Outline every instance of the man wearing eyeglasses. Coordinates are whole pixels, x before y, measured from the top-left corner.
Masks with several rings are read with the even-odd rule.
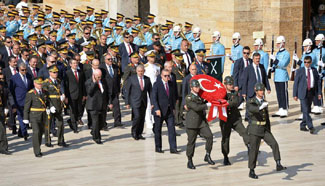
[[[123,72],[124,72],[127,65],[129,64],[130,60],[129,56],[134,52],[136,51],[136,47],[135,44],[131,43],[130,44],[129,38],[130,34],[127,32],[125,32],[124,34],[123,32],[124,42],[119,45],[119,53],[122,59],[121,61],[122,71]]]
[[[18,64],[20,63],[24,63],[27,65],[25,66],[29,66],[29,61],[28,63],[29,57],[29,50],[27,49],[22,49],[21,52],[20,58],[18,60]]]
[[[84,34],[83,37],[81,37],[78,41],[77,39],[76,44],[80,46],[85,42],[89,42],[93,40],[95,40],[95,38],[91,37],[91,28],[88,26],[86,26],[83,31]]]
[[[2,65],[3,69],[4,67],[8,67],[8,59],[12,54],[12,48],[11,50],[12,44],[12,40],[11,38],[7,36],[6,38],[5,36],[5,40],[4,45],[1,49],[0,47],[0,53],[2,57],[1,61],[2,61],[3,64]]]
[[[29,135],[28,136],[27,130],[27,126],[28,124],[23,123],[23,113],[25,101],[25,98],[28,91],[33,88],[32,79],[32,77],[28,74],[27,73],[27,68],[26,64],[22,63],[20,63],[18,67],[19,71],[19,73],[17,73],[11,77],[10,81],[9,88],[12,98],[11,103],[10,102],[11,107],[16,109],[17,111],[18,118],[20,127],[18,132],[18,136],[23,137],[24,137],[25,142],[26,141]]]

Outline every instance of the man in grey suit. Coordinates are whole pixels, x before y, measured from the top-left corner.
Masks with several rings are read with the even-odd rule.
[[[318,96],[318,99],[322,99],[321,92],[321,86],[319,76],[316,68],[311,67],[312,58],[310,56],[306,56],[304,60],[304,64],[305,66],[301,68],[297,71],[294,83],[293,92],[293,96],[295,101],[300,100],[301,110],[303,114],[303,118],[301,123],[300,124],[300,130],[303,131],[307,131],[309,130],[306,128],[306,124],[307,125],[311,134],[315,134],[315,130],[313,126],[312,119],[310,116],[312,102],[315,96]]]

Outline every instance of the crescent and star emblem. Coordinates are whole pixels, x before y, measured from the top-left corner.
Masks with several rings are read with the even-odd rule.
[[[202,82],[205,81],[212,82],[210,80],[202,78],[203,79],[198,79],[198,80],[200,84],[201,89],[205,91],[206,92],[207,92],[211,93],[216,91],[216,89],[212,90],[207,89],[202,86]],[[216,83],[213,85],[219,89],[221,88],[221,85],[217,83]]]

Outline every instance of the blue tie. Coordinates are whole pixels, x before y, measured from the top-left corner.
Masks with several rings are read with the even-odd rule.
[[[110,75],[113,79],[113,70],[111,66],[110,65],[109,70]]]
[[[260,67],[256,66],[257,75],[257,79],[258,83],[261,83],[261,77],[260,73],[259,68]]]
[[[26,76],[23,76],[23,80],[25,84],[25,85],[27,89],[28,84],[27,83]]]

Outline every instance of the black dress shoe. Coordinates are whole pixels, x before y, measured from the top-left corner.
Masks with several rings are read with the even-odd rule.
[[[224,157],[223,165],[224,164],[226,166],[231,165],[231,164],[228,157]]]
[[[95,141],[97,145],[98,144],[104,144],[100,141]]]
[[[249,177],[254,179],[258,179],[258,177],[255,173],[254,169],[250,169],[249,173]]]
[[[175,134],[176,136],[180,136],[182,135],[176,132]]]
[[[24,137],[24,141],[28,141],[28,139],[29,135],[25,135]]]
[[[69,145],[64,142],[60,143],[58,143],[58,146],[64,147],[68,147]]]
[[[315,134],[315,128],[310,128],[309,130],[310,134]]]
[[[102,128],[102,130],[107,131],[109,130],[107,126],[106,126]]]
[[[305,127],[301,127],[300,130],[301,131],[307,131],[309,130]]]
[[[20,133],[18,131],[18,137],[23,138],[24,136]]]
[[[1,149],[0,154],[11,155],[11,152],[10,152],[6,150],[2,150]]]
[[[279,171],[287,169],[287,168],[283,166],[280,164],[279,163],[276,167],[276,171]]]
[[[12,130],[12,134],[14,135],[18,133],[17,132],[16,130]]]
[[[146,140],[145,139],[141,134],[140,136],[139,134],[138,139],[142,140]]]
[[[206,162],[208,162],[208,164],[213,165],[216,163],[211,159],[210,155],[206,154],[204,160]]]
[[[155,152],[160,153],[164,153],[164,151],[160,148],[156,148]]]
[[[35,157],[39,157],[38,158],[42,157],[42,156],[41,152],[40,154],[35,154]]]
[[[79,131],[78,130],[74,130],[74,133],[79,133]]]
[[[320,124],[324,126],[325,124],[325,122]]]
[[[193,159],[189,159],[187,164],[187,168],[192,169],[196,169],[196,168],[193,163],[192,160]]]
[[[80,125],[84,125],[83,121],[81,120],[79,120],[78,123]]]
[[[172,154],[179,154],[179,151],[176,149],[171,149],[170,152]]]
[[[122,127],[124,125],[120,123],[116,123],[116,125],[115,123],[113,127]]]
[[[50,143],[46,143],[45,146],[48,147],[52,147],[54,146]]]
[[[183,128],[185,125],[183,123],[179,123],[177,126],[180,128]]]

